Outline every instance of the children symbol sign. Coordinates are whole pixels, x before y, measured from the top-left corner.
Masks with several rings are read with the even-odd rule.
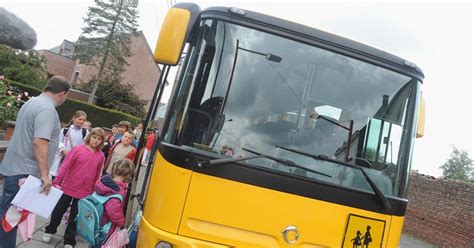
[[[350,214],[349,217],[347,226],[342,247],[355,248],[381,247],[383,242],[383,238],[384,234],[386,221]]]

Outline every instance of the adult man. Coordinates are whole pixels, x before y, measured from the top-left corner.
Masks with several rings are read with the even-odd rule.
[[[3,191],[0,201],[0,217],[2,218],[10,206],[11,202],[19,189],[18,183],[19,179],[32,175],[40,178],[42,182],[42,192],[48,193],[52,184],[48,174],[49,171],[48,164],[51,164],[54,154],[58,148],[60,129],[60,124],[58,114],[55,107],[59,106],[64,103],[70,88],[68,80],[59,76],[54,76],[49,80],[40,96],[31,99],[24,104],[18,112],[15,129],[0,168],[0,173],[4,175],[4,182]],[[16,228],[10,232],[6,232],[0,226],[0,248],[6,248],[15,247],[16,241]]]

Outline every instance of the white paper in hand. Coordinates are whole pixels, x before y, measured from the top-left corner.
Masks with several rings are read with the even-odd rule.
[[[45,218],[49,218],[53,210],[60,198],[63,193],[62,191],[52,186],[48,196],[44,193],[40,193],[42,188],[42,184],[41,180],[35,177],[30,175],[26,180],[15,197],[12,201],[12,204],[27,210],[33,213]]]

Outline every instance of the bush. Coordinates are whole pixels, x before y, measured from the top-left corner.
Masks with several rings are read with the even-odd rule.
[[[85,102],[72,99],[67,99],[66,102],[57,108],[61,121],[65,123],[69,122],[74,112],[78,110],[84,110],[87,114],[87,120],[91,122],[93,127],[103,127],[110,128],[113,124],[117,124],[121,121],[129,121],[133,125],[137,125],[141,120],[140,118],[121,112],[104,108],[89,104]]]
[[[41,94],[42,92],[42,90],[32,86],[16,82],[11,80],[5,79],[9,85],[13,87],[18,88],[19,91],[28,92],[29,95],[32,96],[36,96]]]
[[[85,102],[77,100],[71,99],[67,99],[66,102],[59,107],[57,109],[61,122],[65,123],[69,122],[74,112],[78,110],[82,110],[86,112],[88,116],[87,120],[91,122],[93,127],[105,127],[109,128],[113,125],[123,120],[128,121],[132,123],[132,125],[137,125],[141,120],[140,118],[118,111],[104,108],[89,104]],[[9,81],[12,86],[17,87],[21,90],[29,93],[29,95],[34,96],[41,94],[42,90],[26,85],[17,82]]]
[[[4,128],[5,121],[13,119],[15,119],[18,111],[20,102],[19,99],[16,94],[14,94],[7,83],[3,81],[3,76],[0,76],[0,129]]]

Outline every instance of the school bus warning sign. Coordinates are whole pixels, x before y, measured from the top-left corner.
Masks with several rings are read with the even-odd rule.
[[[342,246],[344,248],[359,248],[382,247],[384,231],[386,222],[384,220],[380,220],[351,214],[350,213],[349,217]]]

